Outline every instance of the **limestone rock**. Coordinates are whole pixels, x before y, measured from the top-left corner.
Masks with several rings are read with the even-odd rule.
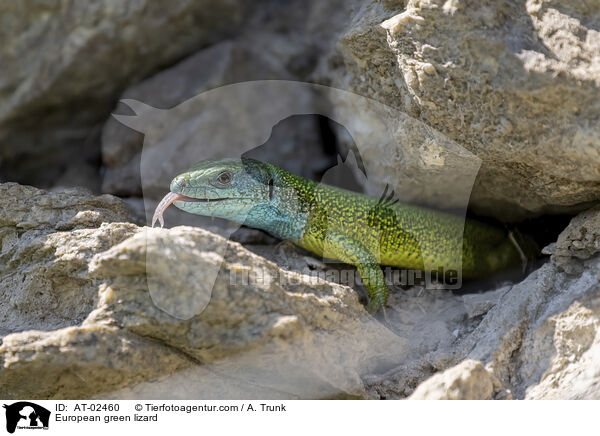
[[[481,362],[473,360],[465,360],[458,365],[435,375],[420,384],[414,392],[409,398],[415,400],[485,400],[494,399],[498,396],[504,399],[510,399],[510,392],[502,388],[500,383],[491,372],[486,369]]]
[[[157,229],[110,221],[124,217],[123,204],[107,196],[93,197],[77,191],[47,192],[12,184],[0,187],[15,197],[0,210],[2,249],[0,307],[0,395],[6,398],[244,398],[262,396],[273,398],[407,398],[532,398],[598,398],[600,333],[600,257],[594,250],[597,237],[584,238],[578,228],[593,236],[598,211],[584,212],[561,234],[557,247],[581,240],[576,253],[588,253],[582,257],[565,250],[560,264],[581,263],[583,272],[568,272],[551,260],[518,284],[498,289],[484,306],[447,291],[414,288],[393,290],[387,324],[368,315],[359,300],[360,287],[331,282],[323,273],[336,266],[320,262],[288,244],[245,247],[197,227]],[[73,217],[92,211],[99,212],[96,220],[78,220]],[[19,202],[29,202],[32,218],[27,220]]]
[[[551,315],[534,330],[530,331],[524,338],[520,359],[523,363],[519,374],[525,387],[524,398],[532,399],[600,399],[600,371],[598,367],[600,356],[600,293],[598,289],[600,285],[596,284],[596,292],[590,292],[590,296],[574,302],[565,310]]]
[[[226,391],[237,397],[252,389],[253,383],[243,379],[241,388],[238,374],[256,372],[260,389],[289,392],[289,398],[337,395],[341,392],[364,396],[360,374],[405,358],[410,351],[405,339],[396,336],[367,314],[354,291],[348,287],[284,270],[234,243],[198,228],[144,229],[125,223],[104,223],[95,228],[79,228],[68,231],[56,231],[56,221],[62,218],[49,214],[51,221],[39,230],[21,230],[17,236],[3,238],[5,267],[0,273],[2,282],[7,284],[2,295],[2,345],[0,349],[0,395],[11,398],[31,396],[33,385],[22,381],[41,379],[43,371],[51,371],[52,376],[39,386],[39,396],[57,398],[91,396],[165,375],[199,362],[206,363],[198,371],[208,375],[194,386],[186,384],[187,394],[222,397]],[[92,201],[75,193],[65,202],[64,194],[39,192],[38,199],[51,211],[65,203],[84,210]],[[180,313],[178,309],[194,306],[194,298],[206,290],[210,291],[210,304],[198,308],[196,313]],[[228,388],[217,390],[211,366],[220,366],[218,372],[231,376]],[[262,271],[273,280],[241,278],[242,271]],[[17,228],[18,220],[9,221],[11,210],[3,220],[3,234]],[[162,284],[168,293],[155,292]],[[231,281],[236,273],[240,283]]]
[[[600,296],[600,256],[596,255],[584,260],[575,257],[562,257],[559,265],[548,262],[520,283],[514,285],[486,315],[474,331],[463,341],[458,349],[458,355],[483,361],[503,384],[511,389],[516,398],[598,398],[597,350],[598,346],[598,303]],[[587,224],[592,234],[596,229],[598,210],[591,210],[576,216],[559,237],[559,241],[570,241],[576,230]],[[593,251],[597,238],[584,239],[578,249]],[[581,266],[578,271],[571,265]]]
[[[119,199],[111,195],[93,196],[84,190],[74,188],[57,192],[48,192],[29,186],[25,186],[14,183],[0,184],[0,206],[2,210],[0,217],[0,227],[13,227],[20,230],[38,230],[45,229],[68,230],[76,228],[99,226],[102,222],[125,221],[129,213],[127,206]]]
[[[576,216],[564,231],[560,235],[556,243],[551,250],[552,257],[552,262],[557,265],[560,269],[572,274],[579,274],[583,272],[583,262],[600,252],[600,207],[595,207]]]
[[[66,162],[73,166],[83,167],[99,157],[99,125],[107,116],[117,95],[130,84],[198,49],[235,32],[246,10],[238,0],[228,0],[217,2],[180,0],[166,3],[153,1],[125,2],[111,0],[98,3],[90,1],[64,2],[36,2],[28,5],[13,3],[2,5],[1,10],[5,23],[0,30],[0,39],[4,42],[0,50],[0,62],[4,67],[0,87],[0,131],[3,180],[23,181],[40,186],[49,186],[59,178]]]
[[[131,334],[121,329],[104,325],[76,326],[50,331],[42,331],[30,330],[5,336],[0,347],[0,394],[4,398],[23,398],[68,399],[89,398],[101,392],[109,391],[189,367],[193,362],[183,354],[159,344],[152,340]]]
[[[48,192],[31,187],[11,183],[0,185],[0,201],[1,205],[0,222],[0,270],[1,280],[0,295],[3,301],[0,307],[0,334],[29,329],[43,330],[75,325],[82,320],[93,305],[96,292],[94,287],[85,280],[89,255],[95,251],[104,249],[129,236],[134,226],[127,224],[119,224],[107,232],[105,223],[113,221],[126,221],[128,214],[126,206],[118,199],[109,195],[95,197],[76,189],[60,192]]]
[[[497,3],[493,1],[461,2],[440,0],[414,1],[365,2],[340,40],[321,76],[334,84],[381,101],[423,121],[483,160],[471,197],[471,205],[481,212],[503,219],[517,219],[529,215],[556,211],[581,209],[579,204],[600,199],[600,125],[597,120],[600,109],[600,33],[598,29],[600,10],[597,3],[535,0]],[[374,143],[365,155],[380,161],[389,159],[390,154]],[[395,179],[399,191],[403,182],[391,168],[374,177]]]

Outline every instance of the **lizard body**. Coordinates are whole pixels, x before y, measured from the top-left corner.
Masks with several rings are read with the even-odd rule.
[[[356,266],[370,295],[367,309],[373,314],[386,303],[389,293],[380,264],[420,270],[461,270],[464,278],[482,277],[497,271],[521,267],[523,254],[505,230],[485,223],[430,209],[399,203],[384,195],[379,199],[305,179],[268,163],[244,158],[240,160],[229,159],[201,161],[185,172],[174,178],[170,186],[171,191],[157,207],[152,224],[158,219],[162,223],[162,213],[171,204],[190,213],[223,218],[263,230],[279,238],[289,240],[301,247],[320,256],[339,260]]]

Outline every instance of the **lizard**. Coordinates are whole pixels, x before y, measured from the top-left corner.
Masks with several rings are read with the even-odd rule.
[[[463,278],[480,278],[498,271],[521,267],[526,264],[527,258],[512,234],[502,227],[446,212],[419,206],[401,203],[385,190],[382,196],[378,198],[316,182],[291,173],[270,163],[248,158],[237,159],[203,160],[174,178],[170,185],[170,191],[157,206],[152,221],[153,228],[157,220],[164,226],[163,212],[172,204],[183,211],[204,216],[218,217],[265,231],[278,238],[289,241],[317,255],[338,260],[355,266],[369,294],[369,300],[366,309],[373,315],[386,305],[390,291],[380,265],[422,270],[435,269],[460,270]]]

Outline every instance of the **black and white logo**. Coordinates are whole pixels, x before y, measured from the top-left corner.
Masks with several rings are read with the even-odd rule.
[[[16,429],[48,429],[50,416],[51,412],[43,407],[31,402],[22,401],[7,405],[2,405],[6,410],[6,430],[10,433],[14,433]]]

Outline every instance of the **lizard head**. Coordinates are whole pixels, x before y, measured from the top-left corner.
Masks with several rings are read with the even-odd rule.
[[[152,224],[158,219],[162,227],[163,223],[162,215],[171,203],[180,209],[193,214],[223,218],[236,222],[243,223],[249,212],[255,207],[269,203],[272,193],[272,178],[269,165],[252,159],[238,159],[204,160],[197,163],[187,171],[176,176],[170,184],[170,193],[165,196],[155,211]]]

